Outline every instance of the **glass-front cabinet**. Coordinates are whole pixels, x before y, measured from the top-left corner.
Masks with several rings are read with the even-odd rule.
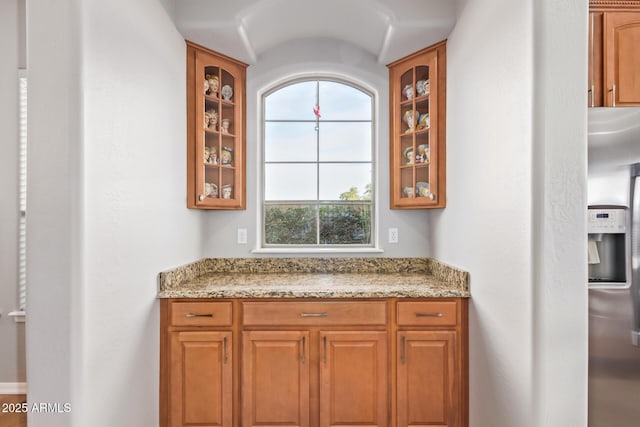
[[[188,175],[187,204],[188,208],[211,209],[245,209],[246,201],[245,186],[245,94],[246,64],[187,41],[187,171]]]
[[[388,65],[390,72],[390,167],[391,209],[444,208],[446,203],[445,190],[445,90],[446,62],[445,41]]]

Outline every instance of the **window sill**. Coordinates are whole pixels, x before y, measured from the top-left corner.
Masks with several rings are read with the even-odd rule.
[[[383,253],[385,250],[378,248],[372,248],[368,247],[366,248],[258,248],[251,251],[252,253],[261,254],[338,254],[375,253]]]
[[[12,311],[7,314],[9,317],[13,317],[16,324],[17,323],[25,323],[26,316],[26,312],[24,311]]]

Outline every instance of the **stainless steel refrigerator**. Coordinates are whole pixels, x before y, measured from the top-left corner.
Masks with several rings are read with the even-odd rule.
[[[629,193],[630,208],[617,206],[590,206],[588,223],[589,233],[589,399],[588,405],[589,427],[640,427],[640,197],[640,164],[630,166]]]

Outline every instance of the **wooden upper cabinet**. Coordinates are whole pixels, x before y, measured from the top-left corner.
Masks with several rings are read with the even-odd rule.
[[[442,208],[446,205],[445,183],[446,173],[445,143],[446,111],[446,42],[442,42],[389,64],[390,94],[390,197],[392,209]]]
[[[233,427],[232,359],[232,340],[231,332],[201,331],[182,331],[171,333],[169,363],[171,368],[169,384],[170,395],[168,413],[168,427],[197,426]]]
[[[640,106],[640,11],[637,12],[613,12],[604,14],[604,34],[605,38],[604,45],[605,66],[604,79],[607,92],[605,96],[605,104],[609,106]]]
[[[588,96],[587,101],[589,107],[603,107],[640,106],[640,99],[640,39],[640,0],[627,0],[623,1],[609,0],[590,0],[589,29],[589,49]]]
[[[188,208],[211,209],[245,209],[246,203],[245,162],[245,96],[246,64],[187,41],[187,204]]]

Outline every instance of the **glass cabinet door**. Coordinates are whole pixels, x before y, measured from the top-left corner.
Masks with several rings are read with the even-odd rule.
[[[439,176],[439,119],[438,92],[439,88],[438,67],[438,54],[436,50],[411,57],[406,62],[390,66],[391,90],[391,186],[391,208],[413,208],[440,207],[438,180]]]
[[[244,67],[232,62],[227,62],[210,53],[196,50],[192,87],[195,106],[193,110],[194,117],[190,124],[194,127],[194,136],[193,153],[188,154],[196,156],[192,163],[194,171],[190,173],[193,178],[194,192],[194,200],[191,207],[210,209],[245,209],[244,180],[244,145]]]

